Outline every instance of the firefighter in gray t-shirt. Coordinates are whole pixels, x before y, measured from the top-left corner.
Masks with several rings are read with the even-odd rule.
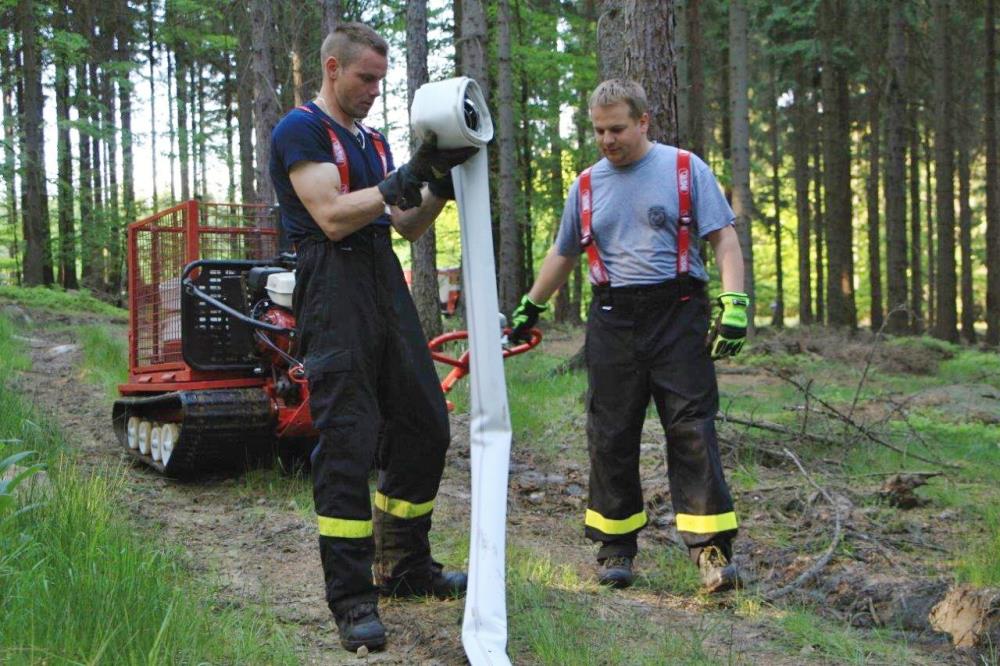
[[[586,359],[588,369],[587,430],[591,469],[585,535],[599,544],[600,583],[625,588],[633,582],[632,562],[637,553],[637,534],[647,524],[639,473],[639,445],[646,409],[652,397],[666,434],[669,484],[678,530],[700,570],[704,588],[711,593],[739,586],[739,573],[731,561],[737,519],[721,465],[714,422],[719,400],[713,359],[738,354],[746,337],[748,298],[743,291],[743,263],[732,212],[708,166],[695,155],[648,140],[649,108],[644,91],[636,82],[612,79],[600,84],[590,98],[591,121],[604,159],[582,173],[570,190],[556,241],[542,264],[538,278],[513,314],[513,339],[525,337],[554,291],[563,285],[584,251],[588,253],[593,296],[587,322]],[[712,245],[723,284],[721,323],[707,347],[710,308],[704,287],[709,279],[697,248],[702,237]]]

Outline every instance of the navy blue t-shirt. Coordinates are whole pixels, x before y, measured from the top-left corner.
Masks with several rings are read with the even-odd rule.
[[[327,127],[333,127],[347,155],[350,191],[360,190],[377,185],[385,176],[381,159],[373,143],[371,134],[359,127],[360,138],[328,117],[314,102],[308,102],[311,113],[300,108],[291,110],[273,130],[269,168],[280,208],[282,223],[289,241],[296,243],[310,236],[326,238],[296,194],[289,177],[290,168],[301,161],[336,163]],[[375,131],[385,148],[388,171],[392,171],[394,167],[391,151],[383,136]],[[384,213],[371,221],[375,224],[391,225],[390,217]]]

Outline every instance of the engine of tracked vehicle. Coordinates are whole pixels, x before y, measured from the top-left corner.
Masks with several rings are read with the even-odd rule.
[[[120,440],[138,460],[168,475],[180,477],[245,466],[296,444],[307,444],[316,437],[308,406],[308,385],[302,364],[296,357],[295,320],[291,307],[295,281],[292,259],[273,264],[259,261],[200,261],[186,267],[182,280],[180,342],[186,369],[180,372],[165,372],[151,378],[147,391],[123,397],[115,403],[113,421]]]

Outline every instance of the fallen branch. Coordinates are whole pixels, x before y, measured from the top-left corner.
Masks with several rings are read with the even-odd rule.
[[[906,305],[898,305],[889,311],[879,329],[876,333],[867,357],[865,366],[854,395],[850,409],[847,415],[848,421],[852,420],[863,386],[866,380],[873,361],[874,355],[886,327],[890,320],[897,312],[906,311]]]
[[[830,560],[840,542],[842,535],[842,527],[839,507],[828,492],[817,484],[808,474],[797,457],[786,447],[783,452],[792,460],[809,483],[830,503],[834,510],[835,527],[833,537],[829,546],[819,558],[790,584],[765,594],[764,597],[769,601],[773,601],[786,595],[800,587],[818,574]]]
[[[960,466],[929,458],[901,449],[895,445],[877,436],[866,427],[856,422],[829,403],[813,393],[809,386],[804,386],[799,382],[788,376],[777,372],[769,371],[776,376],[790,383],[804,393],[807,397],[809,396],[829,411],[832,416],[851,427],[871,441],[885,447],[902,455],[912,457],[923,462],[953,469],[960,469]]]
[[[733,423],[767,431],[802,438],[821,443],[838,446],[843,446],[845,442],[828,437],[807,432],[802,432],[774,423],[763,421],[756,421],[728,415],[716,414],[716,420]]]

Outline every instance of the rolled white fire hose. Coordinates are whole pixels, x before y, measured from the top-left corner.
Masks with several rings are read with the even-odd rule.
[[[469,335],[471,387],[470,432],[472,502],[469,579],[462,634],[463,646],[472,666],[511,664],[507,652],[507,623],[505,579],[505,533],[511,429],[502,356],[501,333],[497,325],[498,302],[491,225],[487,150],[486,145],[493,135],[493,125],[481,89],[473,79],[461,77],[424,84],[416,93],[411,109],[411,127],[422,140],[433,131],[441,148],[476,146],[481,149],[464,164],[452,170],[461,231],[464,298]]]

